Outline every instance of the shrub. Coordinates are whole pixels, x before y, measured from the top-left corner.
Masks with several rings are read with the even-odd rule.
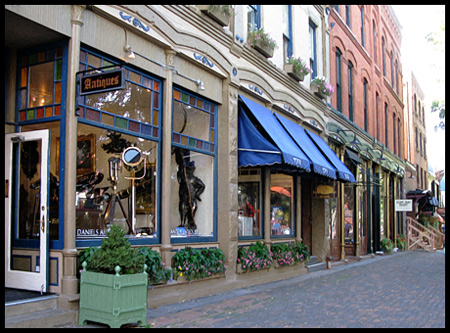
[[[131,248],[131,244],[125,237],[125,232],[120,225],[112,225],[110,229],[106,234],[107,238],[103,239],[101,246],[98,250],[93,251],[89,261],[90,271],[111,274],[115,274],[115,267],[118,266],[121,268],[121,274],[131,274],[142,273],[145,260],[144,256],[140,254],[138,248]]]
[[[145,257],[146,271],[148,275],[148,279],[149,285],[153,285],[159,283],[163,283],[167,282],[170,278],[172,274],[172,270],[168,268],[165,268],[165,264],[162,260],[160,253],[147,247],[139,247],[139,252]]]
[[[391,253],[394,247],[394,245],[392,241],[388,238],[384,238],[381,242],[381,246],[384,252],[387,253]]]
[[[405,250],[407,246],[405,235],[401,234],[400,233],[397,237],[397,245],[400,250]]]
[[[291,246],[295,263],[300,263],[304,261],[307,262],[310,258],[309,246],[300,242],[296,242],[292,244],[291,245]]]

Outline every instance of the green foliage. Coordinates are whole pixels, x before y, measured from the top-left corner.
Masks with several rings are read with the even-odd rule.
[[[407,246],[406,239],[405,235],[404,234],[401,234],[397,235],[397,245],[400,251],[401,250],[405,250]]]
[[[436,100],[432,102],[431,111],[432,112],[438,112],[439,118],[441,119],[438,125],[434,126],[434,130],[435,132],[439,129],[446,131],[445,130],[445,101],[440,102]]]
[[[394,243],[388,238],[384,238],[381,242],[381,246],[384,252],[387,253],[391,253],[394,247]]]
[[[171,278],[172,270],[168,268],[165,268],[165,264],[162,260],[160,253],[147,247],[141,247],[138,252],[145,257],[145,263],[147,266],[146,271],[148,274],[149,285],[153,285],[159,283],[164,283],[166,282]]]
[[[110,229],[107,233],[107,238],[103,239],[100,249],[94,251],[90,257],[90,261],[89,265],[91,271],[109,274],[115,274],[115,267],[119,265],[121,269],[120,274],[131,274],[142,273],[145,259],[143,255],[139,253],[139,250],[135,248],[131,248],[131,244],[125,237],[125,232],[120,225],[112,225]]]
[[[81,265],[84,261],[85,262],[87,263],[86,270],[90,270],[90,262],[91,258],[95,251],[99,250],[99,248],[97,247],[90,247],[80,251],[80,253],[78,255],[80,267],[79,266],[79,271],[81,271]]]
[[[234,6],[232,5],[212,5],[211,9],[213,10],[211,11],[220,11],[227,15],[231,15],[230,16],[234,14]]]
[[[294,259],[291,245],[289,243],[289,245],[285,243],[276,243],[271,246],[272,258],[277,261],[280,266],[286,266],[291,264],[294,263]]]
[[[272,253],[265,244],[260,242],[256,242],[247,247],[240,247],[238,250],[237,263],[240,264],[243,270],[256,270],[266,268],[268,268],[272,265],[273,261]]]
[[[198,249],[187,247],[180,250],[172,257],[173,276],[176,280],[184,275],[187,281],[191,281],[195,279],[202,279],[220,273],[224,274],[226,270],[225,260],[227,260],[221,249]]]
[[[309,261],[310,257],[310,253],[308,245],[304,244],[300,242],[295,242],[291,244],[291,250],[293,253],[293,255],[295,263],[300,263],[304,261],[306,262]]]
[[[248,34],[247,39],[250,45],[254,46],[257,42],[261,42],[262,47],[267,47],[271,49],[275,49],[277,46],[276,41],[270,37],[269,33],[266,33],[263,28],[257,29],[259,28],[254,28],[254,29],[248,32]]]

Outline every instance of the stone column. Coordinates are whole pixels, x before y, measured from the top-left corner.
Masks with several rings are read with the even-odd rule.
[[[162,151],[161,176],[161,244],[161,254],[162,260],[166,263],[166,267],[171,268],[171,252],[172,248],[170,236],[170,212],[173,207],[170,207],[171,197],[171,184],[170,180],[171,164],[171,150],[172,128],[172,102],[173,70],[167,70],[166,75],[166,80],[164,81],[163,106],[163,116],[161,129],[162,131]],[[166,65],[173,66],[174,58],[176,52],[170,49],[166,51]]]
[[[77,119],[75,115],[76,89],[76,73],[79,68],[80,36],[81,28],[83,24],[81,17],[86,5],[71,5],[72,13],[71,17],[72,28],[72,32],[69,44],[67,88],[65,135],[65,151],[64,194],[64,248],[62,252],[63,256],[62,294],[59,298],[59,306],[62,308],[74,308],[76,304],[72,303],[78,298],[78,280],[76,276],[77,270],[76,255],[77,257],[76,242],[76,211],[75,207],[76,193],[76,169],[77,125]]]

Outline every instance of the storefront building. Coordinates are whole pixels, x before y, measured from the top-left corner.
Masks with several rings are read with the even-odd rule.
[[[119,6],[89,5],[32,6],[6,5],[5,74],[5,176],[6,180],[5,217],[5,286],[11,288],[38,290],[57,293],[61,307],[77,308],[78,294],[78,254],[81,249],[99,245],[110,224],[121,224],[134,247],[146,246],[159,251],[164,262],[170,266],[172,256],[181,248],[220,248],[226,256],[228,269],[225,276],[192,284],[177,282],[149,289],[149,300],[155,305],[259,283],[267,282],[306,273],[305,267],[291,266],[264,272],[236,273],[237,249],[259,241],[269,246],[276,243],[304,242],[321,262],[331,255],[340,258],[346,253],[369,252],[372,223],[367,219],[373,207],[374,190],[369,185],[376,176],[383,184],[380,205],[387,206],[397,183],[390,175],[394,170],[388,165],[373,166],[376,153],[361,154],[361,145],[346,148],[347,139],[331,127],[330,119],[337,118],[328,104],[330,97],[320,98],[309,87],[312,76],[330,76],[328,10],[325,6],[237,6],[229,24],[222,26],[203,12],[199,6]],[[248,23],[271,32],[279,46],[270,60],[246,43]],[[285,72],[284,59],[291,55],[308,59],[315,72],[300,82]],[[274,25],[273,15],[278,15],[284,26]],[[390,217],[380,209],[383,219]]]

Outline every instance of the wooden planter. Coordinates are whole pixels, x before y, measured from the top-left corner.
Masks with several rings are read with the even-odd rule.
[[[123,324],[136,322],[141,326],[146,325],[147,297],[147,273],[132,274],[128,275],[108,274],[86,271],[81,271],[80,288],[79,315],[79,325],[85,325],[87,320],[106,324],[113,328],[119,328]]]
[[[327,97],[327,95],[326,95],[320,91],[319,90],[318,86],[315,84],[311,84],[310,86],[310,90],[317,96],[322,99],[326,99]]]
[[[273,57],[274,49],[264,45],[259,41],[256,41],[252,46],[254,49],[261,53],[264,57],[268,58],[272,58]]]
[[[230,22],[231,18],[231,15],[227,14],[219,7],[214,8],[213,5],[198,5],[197,7],[203,12],[214,20],[222,26],[228,26]]]
[[[297,81],[303,81],[305,76],[305,73],[298,73],[294,68],[294,64],[284,64],[284,69],[287,73],[289,75]]]

